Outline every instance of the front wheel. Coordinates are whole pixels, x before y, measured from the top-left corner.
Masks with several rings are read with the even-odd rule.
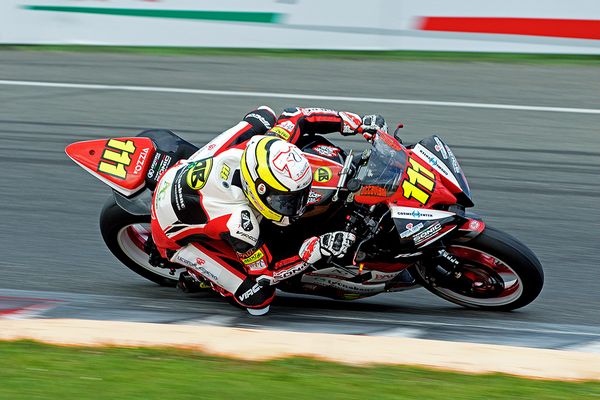
[[[143,248],[150,234],[150,216],[130,214],[119,206],[112,195],[105,203],[100,216],[100,228],[102,236],[109,250],[127,267],[138,274],[162,286],[169,286],[173,287],[177,284],[180,272],[186,269],[183,268],[172,273],[169,269],[154,267],[148,261],[149,256]]]
[[[429,291],[451,302],[467,307],[498,311],[509,311],[525,306],[534,300],[542,290],[544,279],[543,269],[537,257],[522,243],[513,237],[501,231],[488,227],[480,235],[468,242],[449,244],[446,250],[457,258],[459,265],[451,278],[440,284],[430,266],[420,263],[415,267],[415,275]]]

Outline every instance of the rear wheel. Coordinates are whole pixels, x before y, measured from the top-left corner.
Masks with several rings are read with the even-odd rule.
[[[100,228],[102,236],[109,250],[127,267],[138,274],[162,286],[176,286],[179,276],[186,268],[177,269],[172,276],[170,269],[154,267],[148,263],[148,255],[143,248],[150,234],[150,216],[133,215],[122,209],[115,201],[112,195],[105,203],[100,216]]]
[[[415,275],[428,290],[441,297],[452,302],[466,307],[490,310],[507,311],[522,307],[533,301],[542,290],[544,279],[543,269],[539,261],[532,251],[514,237],[493,228],[487,227],[481,234],[469,242],[449,244],[446,250],[458,259],[459,264],[451,279],[440,280],[430,266],[420,264],[415,267]]]

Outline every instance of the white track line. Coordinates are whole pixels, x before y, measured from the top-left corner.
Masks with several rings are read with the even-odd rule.
[[[528,328],[516,326],[515,327],[507,326],[501,326],[489,324],[485,325],[462,323],[441,322],[433,321],[409,320],[399,320],[384,318],[358,317],[325,315],[327,314],[291,313],[288,316],[303,317],[309,317],[323,319],[346,321],[355,321],[398,325],[402,324],[428,326],[438,327],[469,328],[500,331],[521,332],[568,335],[592,337],[600,337],[600,333],[544,328]]]
[[[285,93],[238,91],[194,89],[163,87],[95,84],[84,84],[56,82],[0,80],[0,85],[45,87],[99,90],[111,90],[141,92],[177,93],[184,94],[247,97],[258,97],[303,100],[320,100],[354,102],[434,106],[493,109],[527,111],[556,112],[563,113],[590,114],[600,114],[600,109],[531,106],[504,104],[436,101],[403,99],[370,98],[366,97],[332,96]]]

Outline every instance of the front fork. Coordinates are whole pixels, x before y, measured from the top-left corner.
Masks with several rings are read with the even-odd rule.
[[[471,284],[470,280],[464,277],[461,266],[461,262],[452,254],[447,249],[443,241],[439,241],[432,246],[425,249],[421,259],[424,264],[430,282],[434,285],[445,287],[451,286],[465,289]],[[458,235],[454,237],[453,241],[460,243],[468,242],[483,232],[485,228],[485,223],[477,216],[473,214],[466,217],[466,221],[457,229]]]

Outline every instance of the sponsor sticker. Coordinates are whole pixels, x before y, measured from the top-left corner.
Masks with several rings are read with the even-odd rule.
[[[227,164],[223,164],[223,165],[220,172],[220,178],[223,180],[228,180],[230,173],[231,169]]]
[[[289,121],[284,121],[278,124],[278,125],[284,129],[289,132],[292,132],[294,129],[295,128],[295,124],[293,122]]]
[[[249,270],[254,271],[262,270],[267,268],[267,266],[264,260],[259,260],[259,261],[252,263],[246,265]]]
[[[179,263],[189,267],[195,267],[195,263],[193,262],[192,261],[180,256],[181,255],[177,255],[176,257],[176,261],[179,262]]]
[[[481,226],[481,222],[476,220],[471,220],[469,224],[469,229],[476,231],[478,231],[479,230]]]
[[[337,112],[331,109],[321,108],[315,107],[311,107],[313,108],[302,108],[301,110],[305,115],[309,115],[313,113],[328,113],[337,114]]]
[[[170,181],[165,180],[161,181],[161,182],[157,191],[156,197],[156,201],[157,203],[162,201],[171,185]]]
[[[251,255],[247,257],[242,259],[242,262],[246,265],[248,265],[254,263],[258,261],[264,257],[264,253],[259,249],[256,251]]]
[[[273,274],[273,278],[278,281],[284,280],[296,275],[307,269],[307,268],[311,265],[304,262],[300,262],[300,263],[290,268],[284,270],[278,271]]]
[[[461,170],[457,160],[450,148],[446,146],[447,151],[449,155],[450,161],[453,169],[455,173],[460,174],[461,172]]]
[[[140,156],[139,156],[134,169],[134,175],[139,175],[142,171],[145,162],[149,151],[149,148],[144,148],[141,152]]]
[[[186,207],[184,198],[183,193],[183,188],[180,180],[176,180],[175,183],[174,190],[175,204],[178,210],[181,211],[185,209]]]
[[[322,198],[322,195],[316,192],[310,191],[309,194],[308,198],[307,205],[315,204],[319,202]]]
[[[249,298],[260,291],[261,287],[257,284],[254,285],[254,286],[249,289],[245,292],[240,295],[239,298],[242,302],[243,301]]]
[[[147,178],[149,179],[153,179],[156,172],[158,166],[158,162],[160,158],[161,154],[160,153],[156,153],[154,157],[150,167],[147,174]]]
[[[442,227],[440,223],[436,221],[436,223],[425,230],[413,236],[413,240],[416,246],[430,239],[436,235],[437,233],[441,231]]]
[[[186,181],[189,187],[194,190],[198,190],[202,189],[205,185],[208,179],[212,166],[212,158],[197,161],[189,164],[186,179]]]
[[[435,143],[436,143],[434,147],[437,152],[439,152],[444,160],[448,159],[448,154],[446,150],[445,146],[437,136],[435,136],[434,139]]]
[[[288,140],[290,137],[290,133],[288,132],[284,129],[278,126],[274,126],[270,131],[279,137],[285,140]]]
[[[166,155],[165,155],[160,165],[160,166],[157,176],[156,174],[156,179],[159,179],[164,173],[168,168],[170,164],[172,159],[170,156]]]
[[[377,197],[385,197],[387,192],[384,188],[377,186],[370,185],[368,186],[363,186],[360,191],[359,194],[360,196]]]
[[[251,221],[251,216],[249,211],[247,210],[242,210],[241,213],[241,225],[244,230],[248,232],[252,231],[254,227]]]
[[[372,277],[369,281],[386,281],[391,279],[397,276],[400,272],[389,272],[389,273],[377,271],[371,271],[372,275]]]
[[[198,271],[205,277],[213,281],[214,282],[218,282],[218,276],[213,273],[204,267],[203,266],[199,266],[195,268]]]
[[[332,146],[324,145],[318,145],[314,147],[313,148],[313,149],[316,153],[325,157],[332,158],[336,157],[340,154],[340,149],[336,147]]]
[[[312,283],[323,286],[329,286],[338,289],[354,293],[359,293],[363,294],[368,293],[377,293],[383,291],[382,284],[377,285],[371,284],[366,285],[338,279],[318,276],[312,276],[310,273],[305,276],[310,276],[309,283]]]
[[[325,183],[331,180],[333,176],[333,174],[330,168],[328,167],[320,167],[316,169],[313,176],[315,181],[316,182],[321,183]]]
[[[401,233],[400,236],[401,238],[405,238],[412,235],[417,232],[418,232],[423,228],[424,224],[420,223],[416,225],[410,223],[406,225],[406,230]]]
[[[254,243],[258,242],[258,238],[255,237],[242,230],[237,230],[235,233],[235,234],[248,239],[253,243]]]

